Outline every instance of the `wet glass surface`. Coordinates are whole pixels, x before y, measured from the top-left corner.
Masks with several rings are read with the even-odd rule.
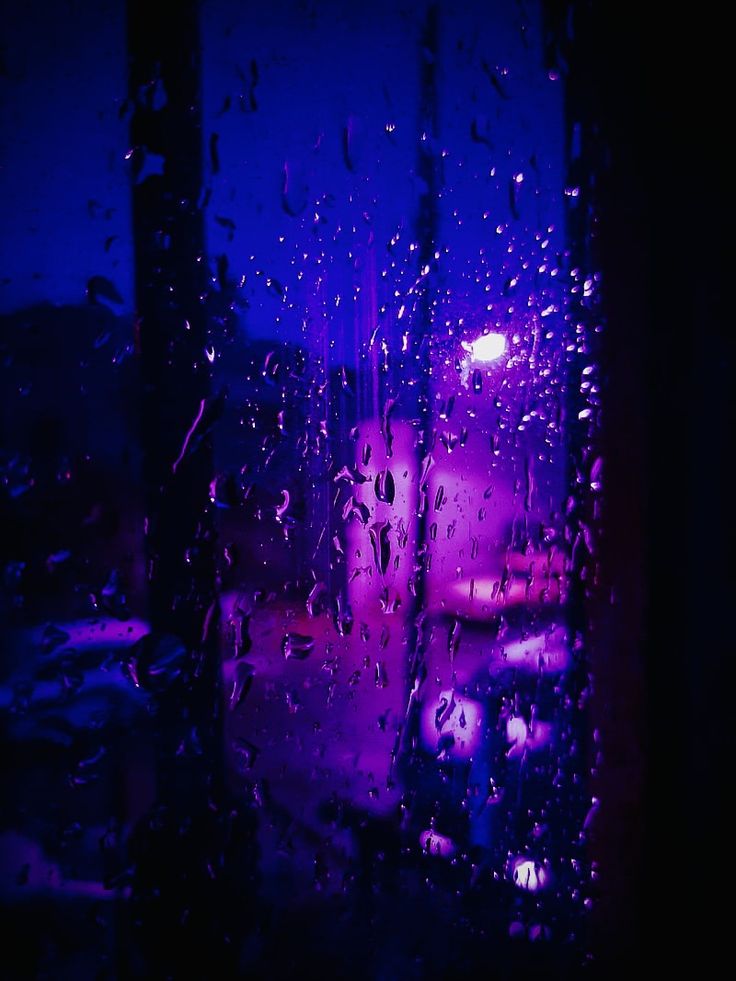
[[[601,562],[609,465],[602,425],[606,325],[595,207],[599,160],[595,116],[582,97],[574,5],[447,3],[183,3],[177,20],[157,26],[141,3],[71,4],[39,30],[40,3],[13,14],[4,61],[2,128],[9,162],[1,177],[9,206],[2,284],[3,648],[0,704],[5,754],[1,892],[26,955],[22,977],[287,977],[319,970],[324,977],[425,978],[491,965],[495,976],[566,976],[597,967],[591,935],[606,888],[599,871],[615,849],[597,829],[604,808],[606,725],[630,696],[631,740],[639,738],[639,667],[624,662],[618,689],[604,639],[620,598]],[[613,736],[613,767],[634,798],[641,793],[641,751]]]

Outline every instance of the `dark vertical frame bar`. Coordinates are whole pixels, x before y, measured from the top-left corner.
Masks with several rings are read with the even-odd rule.
[[[644,652],[646,571],[644,531],[647,490],[646,456],[644,340],[648,321],[645,274],[649,244],[643,220],[645,189],[639,185],[626,130],[638,80],[638,50],[625,59],[629,73],[616,71],[611,60],[620,57],[605,12],[592,5],[567,1],[545,3],[549,66],[564,70],[567,149],[578,128],[579,156],[568,161],[568,184],[580,190],[568,211],[567,231],[572,267],[602,272],[603,305],[594,317],[581,307],[576,316],[589,326],[590,359],[599,364],[602,410],[592,446],[577,415],[583,404],[578,393],[582,363],[573,362],[569,383],[571,478],[581,472],[576,520],[593,529],[597,554],[579,559],[573,573],[570,612],[572,627],[584,637],[593,684],[589,726],[601,733],[602,741],[588,744],[588,766],[593,770],[588,792],[603,802],[588,833],[589,857],[597,862],[602,890],[595,898],[589,942],[598,973],[623,969],[631,960],[640,938],[645,776]],[[594,458],[604,459],[604,493],[597,504],[586,479]],[[603,319],[605,333],[596,336],[592,327]]]
[[[181,0],[168,13],[141,0],[128,0],[129,96],[133,109],[130,128],[134,184],[132,192],[137,342],[141,365],[143,466],[146,496],[146,549],[152,634],[140,657],[156,660],[158,637],[175,637],[183,654],[167,683],[151,683],[155,705],[156,809],[137,831],[132,846],[135,868],[133,914],[146,976],[206,976],[208,970],[225,971],[228,959],[226,899],[223,885],[222,748],[218,681],[216,560],[209,497],[214,462],[209,431],[216,417],[216,400],[210,399],[210,373],[207,359],[206,266],[201,202],[203,173],[199,28],[197,0]],[[163,171],[140,179],[151,153],[163,158]]]
[[[432,2],[427,5],[419,47],[419,102],[417,124],[417,151],[416,172],[423,185],[415,218],[415,232],[418,245],[418,269],[429,266],[431,272],[425,279],[418,302],[417,319],[423,333],[417,347],[417,353],[409,355],[416,362],[405,366],[402,362],[401,371],[414,374],[418,381],[414,403],[406,408],[418,422],[416,449],[417,496],[416,501],[417,527],[415,536],[416,550],[413,563],[411,625],[407,672],[406,695],[410,701],[418,681],[424,680],[424,626],[427,520],[428,501],[420,484],[423,462],[432,447],[432,412],[430,401],[431,350],[433,329],[432,305],[436,287],[435,258],[439,229],[439,198],[441,176],[436,143],[439,133],[437,75],[439,52],[439,4]],[[419,721],[415,703],[411,703],[412,713],[397,734],[395,756],[399,757],[403,748],[407,755],[399,764],[408,773],[409,792],[416,792],[417,774],[412,772],[410,747]],[[386,396],[384,391],[379,397],[382,405]]]
[[[212,564],[194,560],[186,551],[205,534],[207,523],[207,491],[212,468],[210,441],[201,438],[207,422],[203,418],[189,442],[189,451],[181,458],[183,444],[209,392],[209,365],[204,354],[206,343],[204,233],[199,201],[202,190],[202,136],[197,11],[195,0],[180,2],[171,20],[159,20],[143,0],[128,0],[128,32],[130,56],[130,97],[134,104],[131,132],[134,171],[143,166],[149,153],[164,157],[163,172],[133,184],[133,207],[137,324],[143,385],[143,433],[145,477],[148,493],[148,556],[150,564],[150,613],[154,630],[171,630],[196,643],[199,639],[202,596],[212,591]],[[166,101],[162,108],[155,108],[150,96],[155,82],[162,86]]]
[[[152,153],[163,157],[163,171],[133,184],[133,209],[137,329],[142,381],[142,439],[147,521],[146,538],[149,590],[149,612],[153,633],[175,635],[191,655],[185,674],[192,678],[181,698],[165,701],[171,714],[160,734],[160,781],[175,781],[177,769],[184,771],[184,798],[192,791],[191,766],[172,765],[182,740],[194,730],[203,748],[197,766],[199,781],[208,779],[220,753],[215,721],[218,717],[214,532],[209,505],[209,486],[214,472],[210,428],[216,416],[216,401],[210,398],[210,368],[206,357],[207,323],[205,304],[206,271],[203,218],[200,205],[202,190],[202,135],[197,1],[178,3],[175,18],[160,21],[142,0],[128,0],[128,30],[130,60],[131,136],[134,174]],[[152,93],[157,85],[166,102],[159,108],[153,101]]]
[[[729,862],[722,848],[730,839],[724,793],[724,752],[733,752],[731,685],[726,682],[726,629],[735,583],[728,545],[730,524],[728,468],[730,373],[734,351],[725,296],[728,223],[724,219],[730,163],[723,149],[728,55],[726,33],[708,13],[681,8],[653,17],[623,16],[613,7],[575,0],[545,1],[550,51],[565,74],[568,125],[579,121],[587,132],[578,178],[589,176],[587,227],[571,227],[572,236],[589,235],[591,254],[602,274],[605,328],[599,354],[603,372],[601,451],[605,459],[603,528],[598,599],[589,606],[596,691],[592,722],[604,731],[603,760],[595,786],[603,804],[592,850],[600,865],[601,894],[593,922],[599,977],[610,977],[628,969],[713,968],[726,953],[729,910],[717,882]]]

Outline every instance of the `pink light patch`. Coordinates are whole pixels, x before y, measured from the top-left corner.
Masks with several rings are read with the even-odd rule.
[[[489,669],[492,674],[507,667],[513,667],[534,673],[541,671],[546,674],[565,671],[569,664],[570,654],[566,631],[562,628],[556,628],[550,632],[538,634],[525,640],[505,644],[500,648]]]
[[[420,846],[425,853],[446,858],[452,857],[456,851],[456,847],[452,839],[444,835],[439,834],[432,830],[424,830],[419,837]]]
[[[477,701],[458,695],[451,690],[440,691],[436,699],[425,703],[422,711],[421,728],[422,741],[426,747],[436,750],[442,758],[457,759],[468,759],[480,744],[484,714],[482,705]]]

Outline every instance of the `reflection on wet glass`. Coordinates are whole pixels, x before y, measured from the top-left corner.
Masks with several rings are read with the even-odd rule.
[[[104,261],[86,276],[86,313],[69,356],[70,404],[91,386],[85,418],[101,404],[119,412],[102,445],[70,416],[53,420],[35,396],[48,370],[32,351],[74,321],[73,307],[13,314],[9,404],[15,413],[29,392],[39,418],[2,457],[10,515],[33,522],[44,501],[52,501],[67,528],[34,528],[7,553],[4,571],[14,648],[34,655],[12,659],[3,681],[2,709],[13,746],[38,739],[49,757],[42,771],[65,788],[43,834],[18,812],[2,835],[13,879],[2,888],[131,904],[132,964],[152,955],[145,919],[164,893],[182,925],[198,920],[207,890],[222,879],[252,919],[222,926],[239,970],[292,970],[300,954],[279,948],[279,921],[317,945],[337,909],[349,943],[364,943],[363,922],[399,923],[403,941],[382,940],[368,956],[373,976],[422,976],[423,958],[440,957],[431,939],[416,940],[416,919],[452,923],[475,953],[493,940],[554,945],[578,963],[584,959],[585,914],[595,893],[587,838],[599,802],[590,794],[589,671],[579,605],[589,583],[598,530],[585,515],[603,486],[603,462],[593,448],[600,389],[588,334],[597,330],[598,273],[574,265],[566,235],[566,215],[578,195],[566,183],[562,81],[544,67],[540,8],[428,5],[277,4],[260,8],[210,0],[200,10],[202,169],[195,199],[156,195],[178,166],[147,128],[177,97],[153,76],[121,110],[143,136],[120,156],[130,169],[135,228],[106,237],[105,255],[126,235],[137,278],[135,330],[124,314],[134,303]],[[196,845],[197,872],[159,888],[157,862],[176,837]],[[156,373],[146,375],[155,315],[170,327],[155,355],[181,373],[159,399]],[[138,405],[143,429],[180,402],[160,431],[157,460],[137,451]],[[165,514],[171,501],[196,515],[178,539]],[[174,264],[188,256],[196,272],[187,301]],[[175,209],[140,239],[141,218]],[[146,598],[168,568],[177,587]],[[186,796],[203,787],[203,813]],[[218,694],[201,695],[217,674]],[[142,356],[143,386],[132,375]],[[140,282],[143,261],[155,280]]]

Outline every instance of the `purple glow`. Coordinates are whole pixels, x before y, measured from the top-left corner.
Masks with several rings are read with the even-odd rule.
[[[524,719],[518,716],[514,716],[507,721],[506,728],[506,737],[510,747],[506,754],[509,759],[518,758],[526,752],[533,752],[549,744],[552,740],[553,728],[549,722],[534,721],[533,729],[528,726]]]
[[[356,445],[355,472],[361,476],[354,483],[347,478],[338,482],[345,487],[346,499],[344,533],[348,566],[348,591],[349,601],[355,615],[365,618],[377,615],[376,627],[379,633],[381,629],[380,617],[395,612],[410,597],[411,558],[416,547],[416,522],[414,518],[417,472],[414,446],[415,436],[412,427],[401,421],[393,423],[390,456],[379,420],[366,419],[359,424],[360,437]],[[376,522],[386,529],[385,543],[391,558],[384,571],[376,564],[371,541],[371,528]],[[376,482],[390,474],[393,482],[393,494],[388,498],[376,491]],[[371,516],[364,523],[353,505]],[[367,465],[362,462],[366,458],[370,459]]]
[[[501,662],[494,661],[490,668],[491,673],[504,666],[511,666],[534,673],[541,671],[545,673],[563,672],[568,666],[570,655],[566,631],[562,628],[556,628],[553,632],[535,635],[526,639],[509,643],[503,646]]]
[[[595,442],[602,397],[597,352],[588,338],[598,275],[570,239],[564,185],[567,151],[562,85],[548,90],[539,4],[520,20],[497,5],[422,5],[396,13],[394,5],[292,4],[241,11],[228,1],[203,8],[195,52],[202,50],[202,105],[189,93],[181,148],[147,140],[162,97],[180,112],[168,58],[133,75],[114,159],[130,158],[120,199],[108,201],[92,180],[75,212],[94,223],[106,256],[80,266],[64,317],[30,310],[8,321],[8,419],[28,408],[29,422],[0,454],[12,523],[3,570],[12,654],[0,683],[0,712],[16,763],[6,768],[12,812],[0,837],[0,891],[20,906],[28,893],[86,931],[78,900],[133,899],[98,937],[147,970],[145,945],[165,976],[312,973],[331,946],[327,973],[348,974],[363,936],[372,948],[361,967],[374,977],[416,973],[427,963],[438,977],[491,955],[503,974],[505,932],[543,939],[544,922],[572,937],[587,889],[597,801],[589,787],[586,729],[590,680],[583,600],[596,586],[597,517],[605,449]],[[135,259],[135,290],[113,280],[108,248]],[[108,210],[134,212],[133,231],[101,225]],[[34,304],[54,301],[52,279],[40,280]],[[52,935],[39,971],[61,948]],[[371,896],[371,936],[365,935],[365,896]]]
[[[452,857],[456,851],[456,847],[451,838],[431,830],[424,830],[419,837],[420,846],[425,853],[446,858]]]

